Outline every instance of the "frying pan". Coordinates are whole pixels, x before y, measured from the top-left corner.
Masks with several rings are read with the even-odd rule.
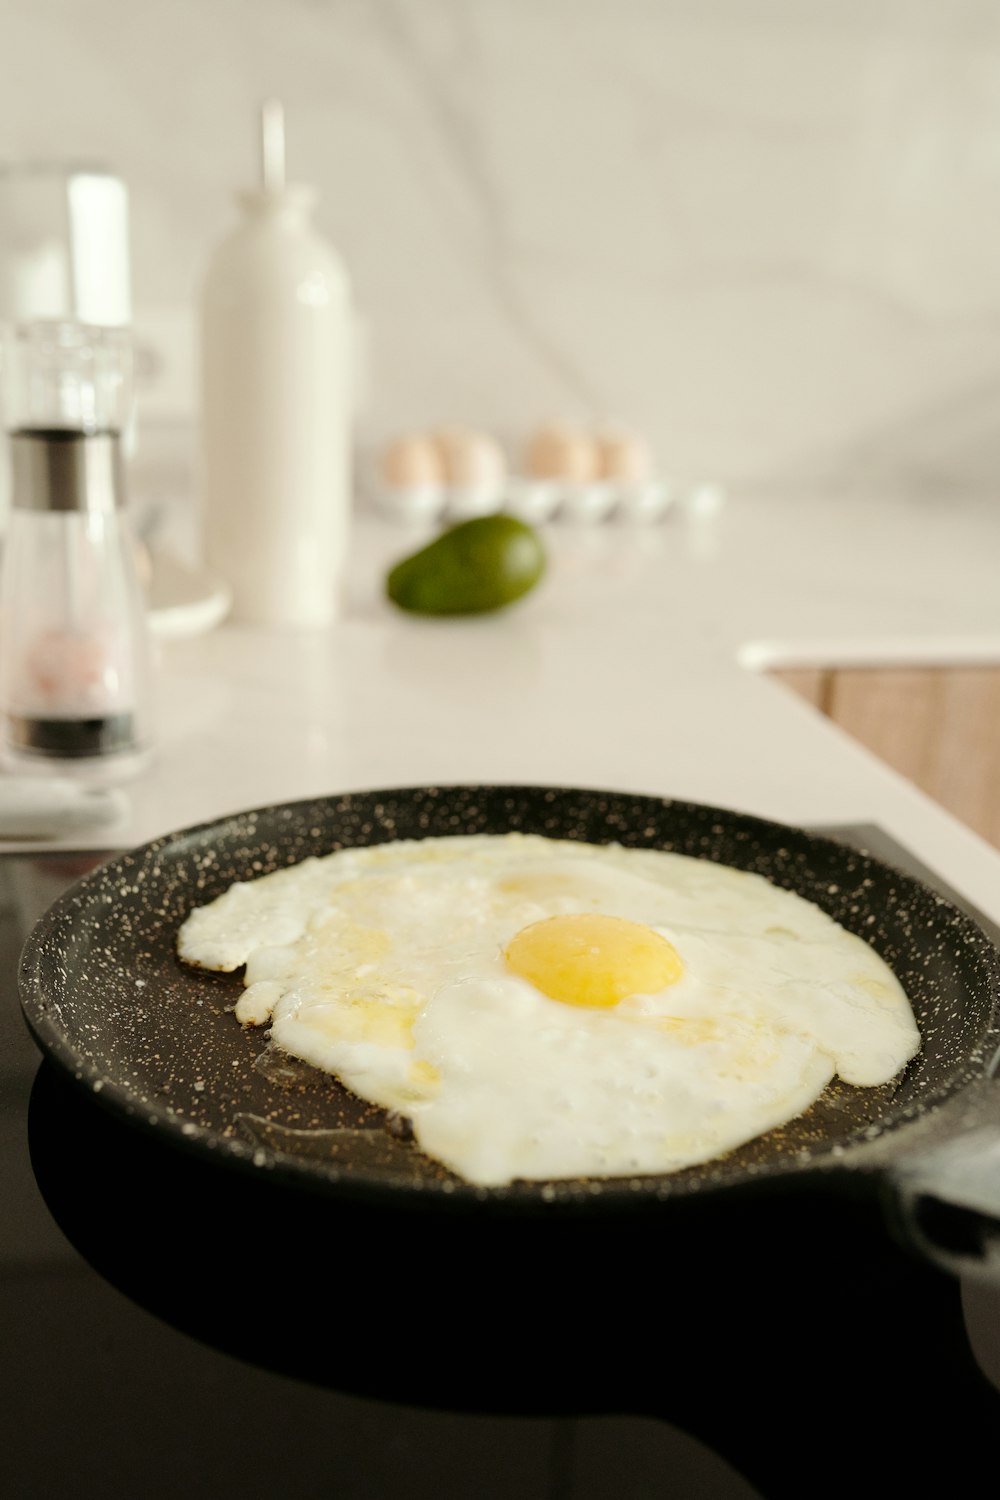
[[[976,922],[926,885],[881,860],[814,833],[714,806],[586,788],[456,785],[392,788],[256,808],[160,838],[106,863],[74,884],[35,925],[22,952],[18,984],[27,1023],[49,1060],[114,1114],[213,1164],[340,1200],[426,1213],[525,1217],[666,1214],[675,1205],[787,1190],[877,1195],[892,1233],[951,1272],[991,1274],[1000,1264],[1000,1091],[994,1079],[1000,1035],[1000,953]],[[711,1162],[667,1175],[476,1187],[461,1181],[393,1132],[383,1112],[354,1098],[332,1079],[294,1062],[277,1063],[262,1034],[242,1031],[231,1014],[241,979],[189,970],[175,958],[176,931],[188,911],[242,880],[341,848],[394,840],[513,830],[591,842],[668,850],[756,872],[814,902],[843,926],[865,938],[892,967],[909,995],[921,1032],[922,1048],[900,1077],[882,1088],[857,1089],[835,1082],[803,1117]]]

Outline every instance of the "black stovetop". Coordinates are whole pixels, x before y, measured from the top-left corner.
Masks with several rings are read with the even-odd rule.
[[[26,931],[67,883],[102,856],[0,854],[0,1119],[2,1123],[0,1262],[2,1488],[17,1499],[106,1496],[313,1499],[633,1500],[669,1494],[689,1500],[839,1493],[839,1468],[828,1453],[798,1458],[800,1440],[845,1451],[844,1473],[852,1472],[851,1444],[881,1432],[898,1481],[925,1482],[939,1461],[963,1494],[956,1460],[1000,1413],[1000,1399],[973,1372],[956,1283],[907,1255],[872,1225],[869,1210],[847,1202],[769,1206],[769,1262],[749,1259],[729,1219],[701,1227],[703,1255],[625,1227],[612,1233],[584,1222],[570,1247],[495,1235],[435,1246],[435,1265],[451,1256],[450,1273],[429,1284],[408,1225],[377,1218],[343,1227],[308,1194],[261,1195],[257,1184],[200,1166],[112,1119],[41,1061],[17,1005],[16,962]],[[536,1256],[539,1287],[573,1285],[578,1312],[560,1326],[541,1315],[517,1330],[502,1294],[507,1256]],[[831,831],[941,887],[939,882],[876,828]],[[928,1435],[945,1418],[950,1431],[939,1455]],[[921,1460],[900,1459],[900,1442]]]

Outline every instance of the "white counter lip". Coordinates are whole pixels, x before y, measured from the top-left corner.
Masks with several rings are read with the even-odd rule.
[[[863,640],[839,637],[749,639],[736,647],[735,658],[740,666],[755,672],[789,669],[835,670],[853,668],[893,668],[919,670],[923,668],[975,667],[984,668],[1000,666],[1000,637],[979,637],[958,634],[921,637],[890,635]]]

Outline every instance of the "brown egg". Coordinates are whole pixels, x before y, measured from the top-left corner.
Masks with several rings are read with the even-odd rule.
[[[389,444],[384,451],[381,464],[381,475],[385,483],[392,488],[408,489],[424,486],[441,485],[444,481],[444,472],[440,454],[436,444],[429,436],[417,433],[402,435]]]
[[[601,478],[619,484],[641,484],[650,478],[652,471],[652,460],[648,446],[642,438],[625,428],[606,428],[597,435],[599,473]]]
[[[440,428],[434,435],[446,482],[452,486],[462,489],[499,483],[504,477],[506,467],[503,453],[499,445],[489,434],[474,429],[457,426]]]
[[[567,424],[555,423],[540,428],[532,436],[527,446],[524,462],[525,472],[533,478],[557,480],[572,484],[588,484],[598,476],[597,446],[588,434]]]

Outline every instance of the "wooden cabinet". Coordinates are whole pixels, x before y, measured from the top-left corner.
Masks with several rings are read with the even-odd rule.
[[[1000,848],[1000,667],[905,668],[832,668],[779,670],[773,674],[994,845]]]

